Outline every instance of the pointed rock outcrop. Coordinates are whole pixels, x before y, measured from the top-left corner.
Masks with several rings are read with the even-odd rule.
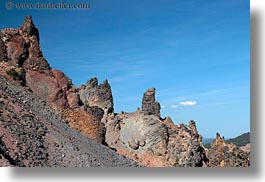
[[[93,78],[88,81],[86,86],[82,86],[79,91],[80,99],[84,104],[90,107],[92,106],[96,106],[104,110],[105,114],[114,112],[113,111],[113,98],[110,85],[109,84],[107,80],[106,80],[102,83],[98,85],[98,81],[97,78]]]
[[[43,56],[42,53],[39,43],[39,32],[37,28],[35,26],[32,20],[31,16],[26,16],[26,17],[23,24],[20,28],[16,29],[12,28],[8,28],[1,30],[2,36],[2,41],[4,42],[6,50],[6,60],[11,64],[14,66],[22,67],[28,70],[40,70],[45,71],[50,70],[49,64],[48,63]]]
[[[26,16],[26,17],[23,24],[18,30],[19,33],[25,41],[27,45],[28,49],[28,57],[25,61],[23,65],[26,69],[41,70],[50,70],[49,64],[43,56],[40,46],[39,41],[40,40],[39,36],[39,32],[37,28],[35,26],[31,17],[32,16]]]
[[[209,160],[209,166],[212,167],[217,167],[215,166],[222,167],[246,167],[250,166],[250,162],[249,153],[245,152],[238,147],[232,143],[226,143],[223,136],[222,138],[218,132],[215,139],[212,143],[211,147],[206,153]]]
[[[31,16],[29,15],[25,17],[23,25],[18,29],[20,35],[22,35],[25,40],[26,38],[26,40],[33,36],[37,38],[36,39],[39,43],[39,32],[37,28],[36,28],[34,24]]]
[[[51,68],[46,60],[43,56],[40,46],[39,39],[39,32],[33,22],[31,16],[26,16],[24,22],[20,28],[16,29],[12,28],[8,28],[1,30],[0,36],[1,38],[0,43],[0,47],[1,51],[0,58],[5,60],[9,65],[13,66],[17,69],[21,70],[26,74],[23,74],[26,85],[37,95],[41,98],[47,101],[59,109],[63,109],[69,107],[67,99],[71,100],[71,106],[75,107],[78,100],[72,92],[69,98],[67,94],[72,84],[71,80],[62,72]]]
[[[158,102],[156,102],[155,97],[155,88],[151,88],[147,90],[144,94],[142,100],[142,111],[144,115],[154,115],[158,117],[159,119],[160,117],[160,108],[161,110],[160,103]]]

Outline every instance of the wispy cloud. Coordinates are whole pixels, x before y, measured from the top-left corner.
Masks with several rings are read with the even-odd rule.
[[[183,101],[182,103],[181,101],[179,105],[184,106],[193,106],[197,105],[197,101]]]
[[[165,108],[167,107],[163,105],[162,104],[161,109]]]
[[[173,104],[172,103],[171,108],[176,109],[180,107],[181,106],[193,106],[197,105],[197,101],[183,101],[178,104]]]
[[[178,105],[171,105],[171,108],[175,109],[178,108]]]

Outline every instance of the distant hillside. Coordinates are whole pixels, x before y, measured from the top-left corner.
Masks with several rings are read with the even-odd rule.
[[[237,137],[227,140],[225,141],[228,143],[233,143],[238,146],[244,146],[249,143],[250,143],[250,132],[246,132],[248,133],[245,133]]]
[[[213,143],[214,138],[203,138],[202,142],[203,142],[204,147],[208,148],[208,150],[211,146],[212,141]]]
[[[207,144],[212,142],[215,138],[203,138],[202,140],[203,144]]]

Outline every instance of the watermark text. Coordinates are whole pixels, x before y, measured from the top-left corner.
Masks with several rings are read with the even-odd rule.
[[[8,0],[6,3],[6,9],[10,10],[15,9],[22,9],[20,10],[27,9],[32,9],[39,10],[43,9],[52,10],[60,10],[58,9],[65,10],[72,10],[85,9],[89,9],[91,8],[89,3],[65,3],[64,1],[56,2],[43,2],[29,3],[15,2],[11,0]]]

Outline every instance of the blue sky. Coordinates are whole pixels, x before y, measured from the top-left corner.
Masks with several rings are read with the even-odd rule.
[[[116,0],[92,0],[83,2],[91,3],[91,8],[87,10],[8,10],[4,7],[5,2],[1,1],[1,9],[0,16],[1,28],[8,27],[19,27],[27,14],[31,14],[36,25],[40,32],[41,45],[44,55],[52,67],[64,71],[73,81],[75,85],[85,84],[88,79],[96,76],[100,82],[107,79],[111,85],[114,99],[115,112],[126,111],[131,112],[141,105],[141,99],[144,91],[151,87],[155,87],[157,92],[157,99],[163,107],[161,111],[163,117],[171,116],[175,123],[187,123],[192,119],[196,121],[199,132],[205,137],[215,137],[215,133],[219,132],[227,138],[236,136],[250,130],[250,62],[249,29],[250,9],[248,0],[152,0],[136,0],[132,1]],[[79,2],[81,1],[63,1],[65,2]]]

